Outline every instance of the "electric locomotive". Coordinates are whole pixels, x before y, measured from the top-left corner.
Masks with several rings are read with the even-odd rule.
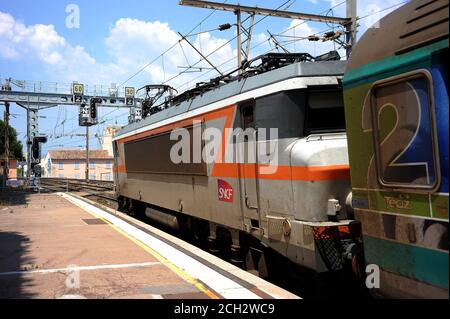
[[[308,54],[268,54],[247,62],[236,77],[237,71],[198,85],[193,89],[175,96],[170,94],[158,105],[154,104],[163,91],[173,91],[163,86],[150,86],[147,90],[157,89],[156,98],[148,98],[143,110],[146,118],[123,128],[114,139],[116,193],[122,210],[131,211],[173,228],[192,233],[194,237],[206,243],[212,253],[220,254],[235,264],[265,277],[270,273],[272,256],[283,256],[299,267],[318,273],[338,272],[354,268],[361,249],[359,223],[353,219],[349,195],[351,191],[342,86],[342,79],[346,65],[335,51],[314,58]]]

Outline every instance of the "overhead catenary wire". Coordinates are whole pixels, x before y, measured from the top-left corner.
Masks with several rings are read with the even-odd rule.
[[[363,20],[369,17],[383,12],[394,8],[398,6],[403,5],[409,2],[409,0],[406,0],[385,8],[383,9],[381,9],[375,12],[373,12],[357,19],[357,21]]]
[[[177,46],[181,39],[172,45],[162,53],[156,57],[146,64],[140,69],[126,80],[120,85],[118,86],[122,86],[128,82],[143,71],[148,67],[154,63],[160,58],[167,53]],[[189,32],[188,32],[187,36],[192,35],[190,34],[200,26],[216,12],[218,10],[214,10],[210,13]],[[223,3],[227,3],[227,0],[225,0]]]
[[[375,12],[373,12],[357,19],[359,21],[388,10],[404,4],[409,1],[403,1]],[[191,83],[209,74],[213,70],[208,70],[197,77],[186,82],[177,87],[177,90],[181,92],[181,87],[182,88]],[[286,29],[275,35],[276,36],[282,36],[289,31],[302,25],[308,22],[307,21],[303,21],[299,23]],[[334,9],[346,3],[346,0],[342,1],[342,2],[338,3],[332,7],[318,14],[322,14]],[[270,40],[270,37],[267,38],[255,45],[250,48],[253,50]],[[237,57],[234,57],[217,66],[220,67],[230,62]],[[313,35],[317,35],[328,31],[332,28],[326,30],[312,34]],[[300,37],[302,38],[296,37],[300,40],[307,40],[309,37]],[[227,73],[228,71],[232,71],[232,69],[227,70],[223,73]],[[273,51],[272,49],[266,53]],[[284,37],[290,37],[289,35]]]
[[[177,91],[181,91],[180,89],[190,83],[210,73],[213,70],[208,70],[208,71],[197,77],[188,81],[177,87]],[[306,23],[308,22],[306,21],[302,21],[302,22],[296,25],[290,27],[286,29],[277,35],[278,36],[285,33]],[[331,10],[346,3],[346,0],[336,4],[330,8],[319,13],[319,14],[323,14],[330,10]],[[251,51],[252,50],[260,46],[268,41],[270,41],[271,37],[270,36],[265,39],[257,44],[251,47]],[[220,67],[228,63],[236,58],[236,57],[231,58],[231,59],[226,61],[217,67]],[[227,43],[229,43],[238,37],[236,36]],[[258,23],[262,20],[268,16],[263,17]],[[248,18],[244,20],[245,22]],[[284,4],[280,6],[282,7]],[[227,73],[227,71],[224,72]],[[277,10],[279,9],[274,9]]]
[[[219,51],[224,47],[233,41],[238,38],[238,34],[231,39],[221,45],[205,56],[205,58],[207,58]],[[188,69],[185,70],[179,73],[163,83],[164,84],[166,84],[182,75],[186,73]],[[291,2],[291,0],[288,0],[281,5],[272,11],[276,11],[278,10],[287,4]],[[254,23],[254,27],[255,26],[268,17],[269,16],[265,16],[260,19]],[[190,67],[194,67],[196,66],[201,62],[204,60],[202,59]],[[249,19],[250,19],[251,15],[245,19],[241,22],[244,23]]]
[[[191,83],[205,76],[213,70],[210,70],[206,72],[191,80],[186,82],[179,86],[177,88],[178,92],[182,90],[180,89]],[[268,37],[268,38],[263,41],[262,41],[255,45],[250,49],[255,49],[265,43],[268,42],[270,43],[270,37]],[[233,56],[233,57],[219,65],[216,67],[221,67],[233,61],[236,57],[237,56]],[[315,33],[315,35],[318,35],[326,32],[330,30],[331,29],[325,29],[325,30]],[[272,48],[272,49],[260,54],[266,54],[272,52],[276,50],[276,48]],[[223,72],[223,73],[227,73],[235,69],[235,66],[231,68]],[[307,37],[301,39],[307,40]],[[294,41],[298,41],[296,40],[291,40]]]

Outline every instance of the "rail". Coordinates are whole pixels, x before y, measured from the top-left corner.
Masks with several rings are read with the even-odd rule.
[[[40,178],[40,187],[51,190],[55,190],[68,192],[72,191],[85,192],[92,194],[98,195],[97,193],[101,194],[108,191],[112,192],[114,189],[114,181],[99,181],[97,180],[93,181],[89,181],[77,179],[48,178]],[[113,199],[112,194],[108,198]]]

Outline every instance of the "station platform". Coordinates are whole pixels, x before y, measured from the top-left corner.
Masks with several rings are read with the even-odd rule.
[[[119,212],[99,206],[76,195],[63,193],[37,194],[15,191],[8,194],[0,193],[0,299],[7,298],[84,299],[122,298],[139,299],[298,299],[299,297],[236,267],[200,249],[144,223]]]

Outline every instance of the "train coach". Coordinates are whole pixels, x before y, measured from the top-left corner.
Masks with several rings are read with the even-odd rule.
[[[336,51],[317,58],[304,54],[269,54],[256,59],[262,63],[254,67],[249,66],[237,77],[224,76],[178,96],[170,98],[154,109],[160,111],[122,129],[114,139],[116,190],[121,209],[145,216],[167,226],[190,232],[197,238],[208,243],[210,251],[221,255],[238,265],[265,277],[271,270],[271,254],[281,255],[302,268],[319,273],[339,272],[354,268],[360,251],[360,224],[354,220],[349,203],[351,191],[342,89],[342,79],[347,62],[339,60]],[[210,131],[219,132],[219,150],[211,162],[207,160]]]
[[[356,217],[362,224],[365,257],[367,264],[377,265],[381,271],[378,294],[386,297],[403,298],[448,298],[449,273],[448,200],[449,105],[448,94],[448,62],[449,0],[424,1],[410,2],[384,18],[363,36],[352,53],[344,80],[347,133],[352,182],[352,200]]]

